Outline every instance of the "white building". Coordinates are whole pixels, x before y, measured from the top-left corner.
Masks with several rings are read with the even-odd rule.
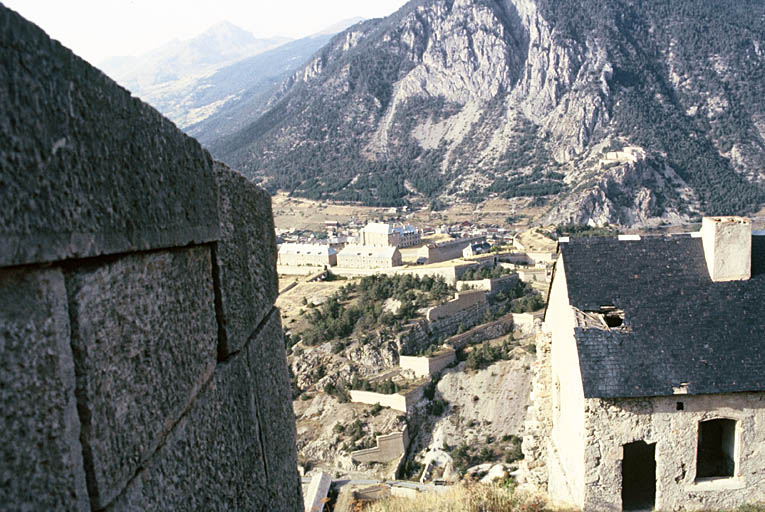
[[[360,234],[362,245],[376,247],[386,247],[390,246],[401,247],[409,247],[419,244],[421,240],[421,235],[419,230],[413,226],[407,225],[402,226],[385,223],[370,223],[362,229]]]
[[[337,265],[337,251],[328,245],[293,243],[286,243],[279,246],[278,257],[278,264],[284,266],[333,266]]]
[[[402,260],[400,252],[397,247],[379,247],[355,245],[348,245],[337,254],[337,262],[339,267],[348,268],[361,268],[365,269],[382,268],[390,268],[402,265]]]

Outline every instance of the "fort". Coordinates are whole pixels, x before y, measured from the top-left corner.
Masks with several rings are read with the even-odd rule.
[[[0,503],[12,510],[301,510],[303,506],[296,461],[295,426],[279,313],[273,306],[277,291],[275,237],[269,196],[238,173],[212,161],[196,141],[180,132],[173,124],[15,13],[0,5],[0,53],[6,74],[0,82],[0,165],[2,209],[0,213],[0,313],[2,360],[0,378],[3,433]]]

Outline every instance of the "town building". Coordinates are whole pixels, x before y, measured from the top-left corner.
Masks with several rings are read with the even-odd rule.
[[[700,233],[683,236],[561,240],[543,327],[551,339],[549,351],[550,431],[546,440],[547,492],[556,501],[587,510],[687,510],[707,508],[728,509],[765,498],[765,306],[765,236],[752,236],[750,221],[740,217],[704,218]]]
[[[337,254],[337,263],[339,267],[346,268],[374,269],[381,268],[390,268],[402,265],[402,259],[401,254],[397,247],[392,246],[386,247],[380,247],[357,245],[348,245]]]
[[[337,250],[328,245],[297,243],[285,243],[280,246],[278,252],[278,264],[282,266],[312,266],[327,267],[337,265]]]
[[[465,247],[462,251],[462,257],[467,258],[478,255],[486,254],[490,252],[491,246],[488,242],[482,241],[472,243]]]
[[[385,223],[368,223],[361,231],[360,236],[362,245],[376,247],[384,247],[393,246],[402,248],[417,245],[421,242],[421,235],[418,229],[412,226],[406,225],[402,226]]]

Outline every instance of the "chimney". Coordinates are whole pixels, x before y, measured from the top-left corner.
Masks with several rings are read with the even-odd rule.
[[[750,220],[744,217],[727,216],[723,217],[704,217],[702,223],[701,234],[706,262],[711,279],[715,282],[738,280],[748,280],[751,276],[751,237],[752,229]]]

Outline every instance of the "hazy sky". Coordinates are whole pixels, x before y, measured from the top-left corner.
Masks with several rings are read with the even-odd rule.
[[[95,65],[110,56],[140,55],[173,39],[188,39],[200,33],[217,22],[228,21],[261,37],[277,35],[298,38],[317,32],[341,20],[354,17],[373,18],[387,16],[404,4],[407,0],[0,0],[6,5],[45,30],[49,35]]]

